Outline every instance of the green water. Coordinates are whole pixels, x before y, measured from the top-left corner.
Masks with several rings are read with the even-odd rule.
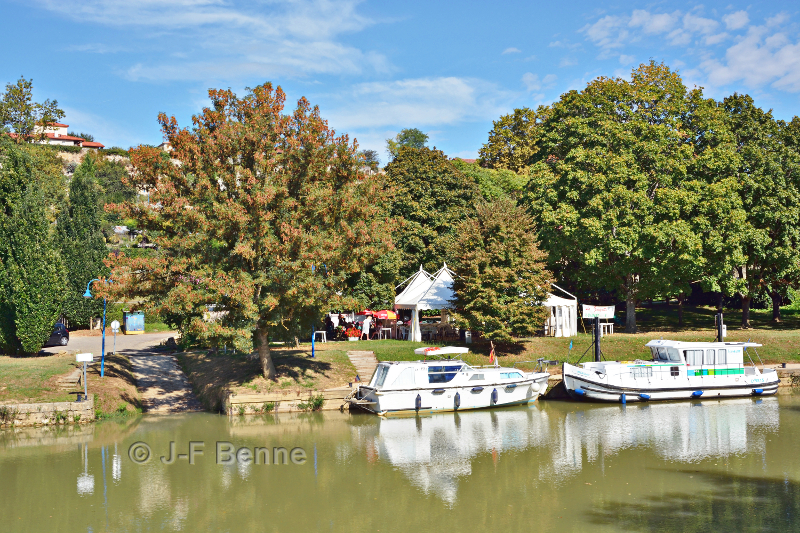
[[[0,531],[63,532],[138,531],[345,531],[349,532],[444,531],[800,531],[800,394],[768,398],[624,406],[544,402],[525,407],[397,419],[342,413],[229,418],[208,414],[141,418],[123,423],[107,422],[79,428],[6,430],[0,433]],[[296,449],[294,464],[218,464],[215,451],[217,441],[252,450],[256,447],[274,448]],[[174,441],[176,453],[187,454],[190,441],[204,443],[202,455],[163,464]],[[128,456],[129,447],[138,441],[149,445],[150,461],[138,465]]]

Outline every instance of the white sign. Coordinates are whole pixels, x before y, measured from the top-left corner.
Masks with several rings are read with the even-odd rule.
[[[583,309],[583,318],[600,318],[609,319],[614,317],[615,306],[600,306],[586,305],[582,305]]]
[[[115,320],[111,323],[111,325],[112,331],[116,332],[119,330],[120,326],[120,325],[119,321]]]
[[[92,362],[93,360],[93,354],[91,353],[78,353],[80,354],[76,354],[76,361],[79,362]]]

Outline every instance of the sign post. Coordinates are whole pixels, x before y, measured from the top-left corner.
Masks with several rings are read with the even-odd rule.
[[[83,362],[83,372],[84,392],[84,396],[83,401],[86,401],[88,398],[87,377],[86,370],[87,366],[87,362],[93,362],[93,353],[80,353],[76,355],[76,362]]]
[[[114,320],[111,324],[112,331],[114,335],[114,345],[113,352],[115,356],[116,354],[116,340],[117,332],[118,334],[120,328],[120,324],[118,320]]]

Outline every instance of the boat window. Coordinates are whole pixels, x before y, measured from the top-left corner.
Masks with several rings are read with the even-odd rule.
[[[501,373],[501,379],[516,379],[523,378],[522,374],[518,372],[509,372],[507,373]]]
[[[632,367],[631,370],[632,377],[637,378],[648,378],[652,376],[652,367]]]
[[[658,352],[656,347],[651,347],[651,351],[653,360],[657,360],[658,358]]]
[[[721,349],[717,350],[717,364],[727,364],[727,350],[725,349]]]
[[[385,381],[389,368],[387,365],[382,365],[378,367],[378,369],[375,384],[376,387],[382,387]]]
[[[485,379],[484,374],[473,374],[470,378],[470,380],[483,380]]]
[[[391,386],[394,388],[415,388],[414,376],[414,372],[413,368],[405,368],[394,381]]]
[[[674,366],[672,367],[670,367],[670,375],[674,377],[680,375],[680,367]]]
[[[715,350],[711,349],[707,349],[705,352],[704,364],[707,365],[714,365],[715,363]]]
[[[429,383],[445,383],[451,381],[462,368],[461,366],[430,366],[428,369],[428,379]]]
[[[669,348],[668,350],[669,360],[672,362],[681,362],[680,354],[677,350],[673,348]]]
[[[687,364],[691,366],[702,366],[703,362],[703,350],[685,350],[684,353],[686,360]]]
[[[664,347],[659,347],[658,350],[658,359],[662,361],[668,361],[669,359],[668,355],[667,354],[667,349]]]

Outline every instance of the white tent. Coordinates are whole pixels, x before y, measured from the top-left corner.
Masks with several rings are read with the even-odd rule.
[[[548,308],[550,313],[545,323],[545,334],[550,336],[561,337],[571,337],[577,335],[578,330],[577,325],[578,304],[577,299],[568,299],[549,294],[548,297],[542,305]]]
[[[411,330],[409,340],[420,342],[423,338],[419,323],[419,311],[424,310],[450,308],[454,299],[453,284],[453,272],[445,265],[432,276],[426,272],[420,266],[420,271],[410,278],[409,284],[395,299],[395,308],[400,309],[408,309],[412,310]]]

